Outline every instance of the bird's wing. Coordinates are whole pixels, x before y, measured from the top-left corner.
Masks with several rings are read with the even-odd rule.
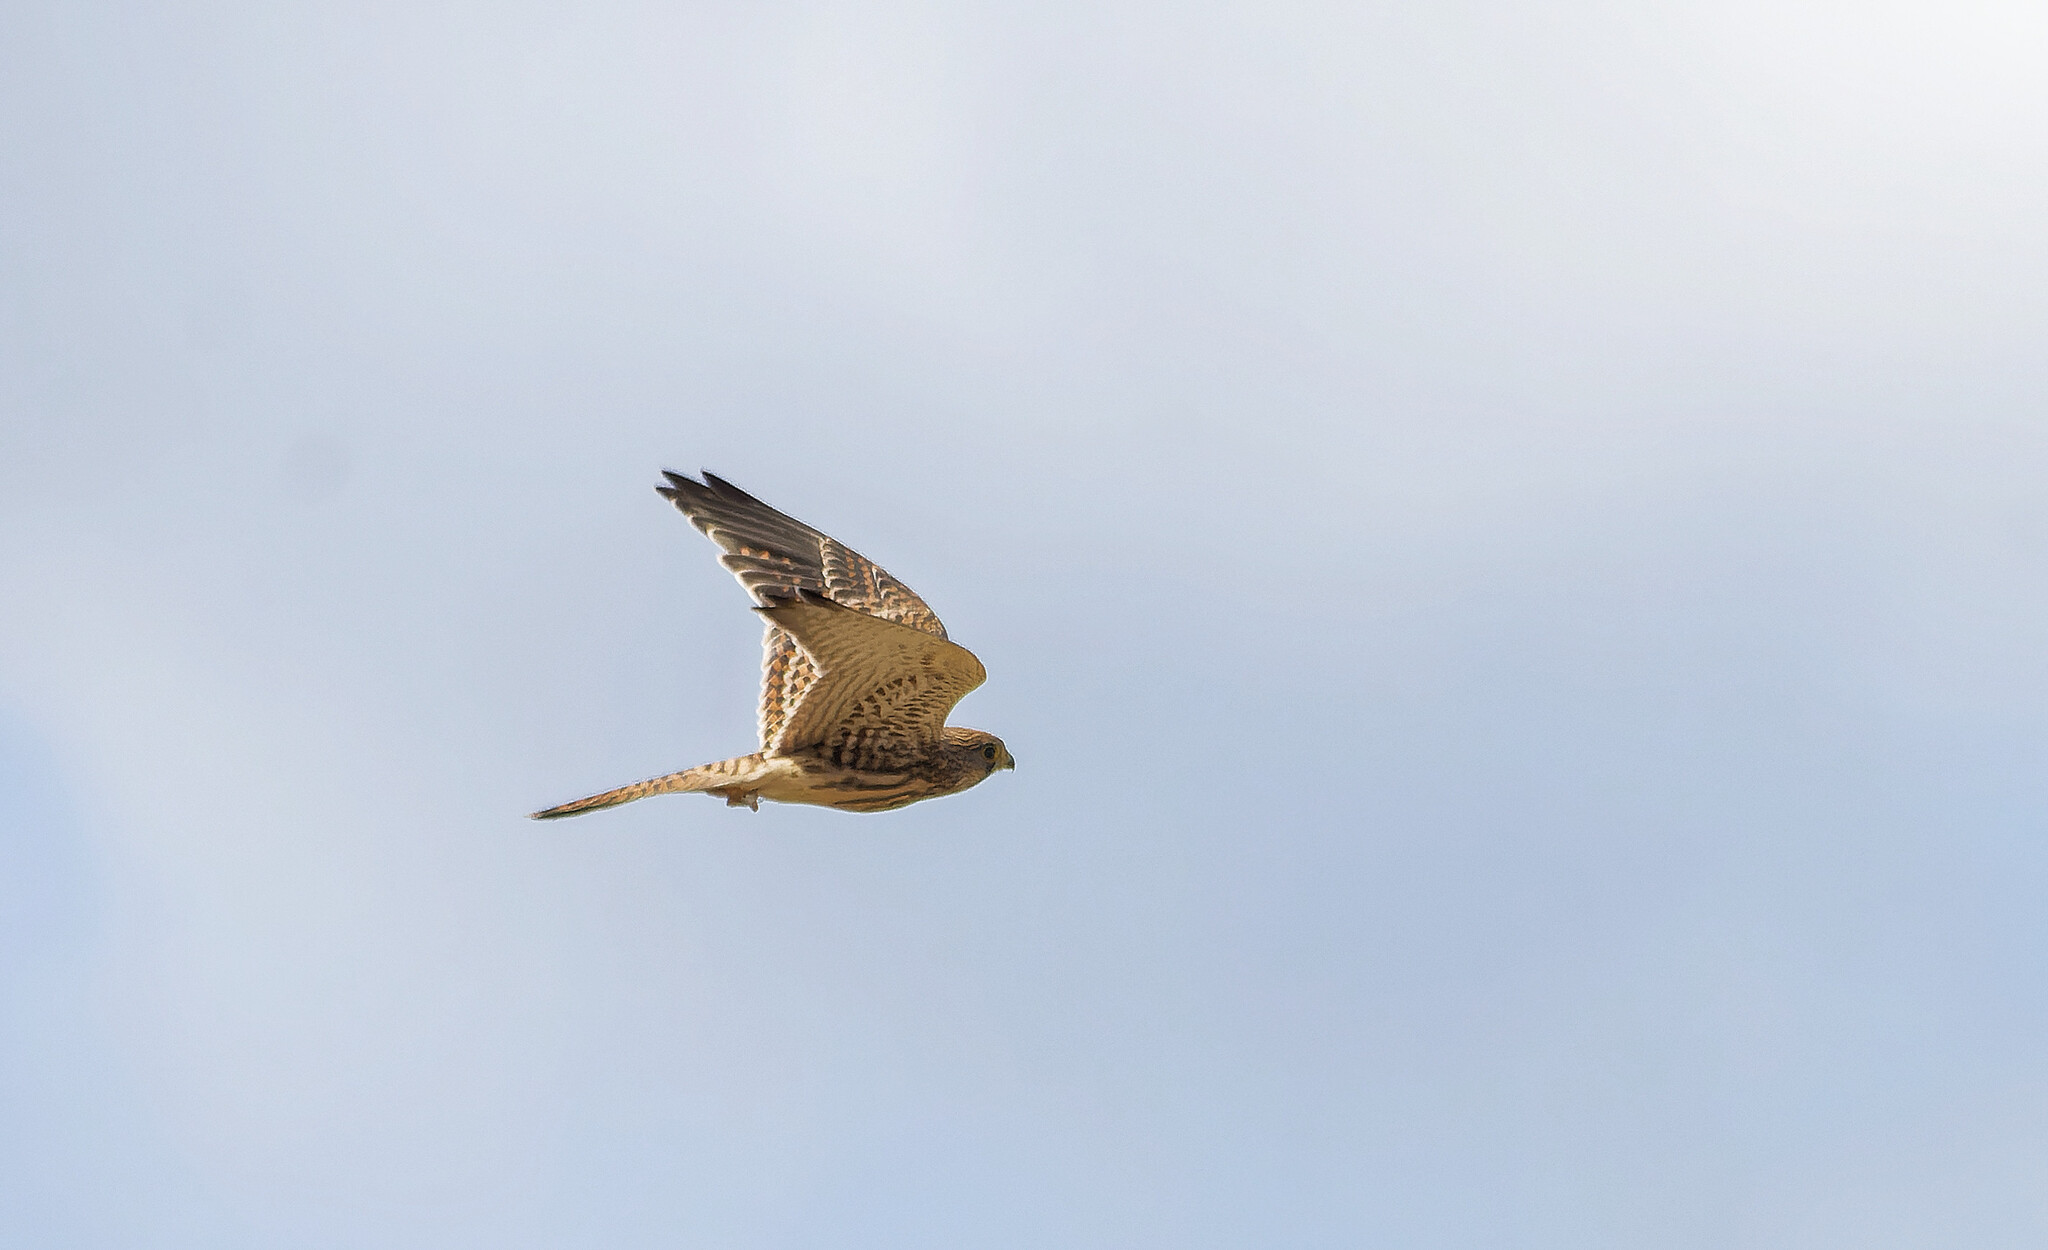
[[[656,488],[724,551],[719,561],[739,579],[758,605],[766,606],[797,599],[804,591],[821,595],[842,606],[945,640],[946,633],[938,617],[913,591],[869,560],[821,532],[777,510],[707,471],[700,481],[665,470],[667,484]],[[781,737],[790,716],[817,677],[816,665],[771,618],[764,637],[763,684],[759,721],[762,747],[768,749]]]
[[[931,754],[939,745],[946,718],[959,699],[985,681],[985,668],[971,652],[941,637],[843,606],[821,594],[805,591],[794,599],[755,609],[795,642],[814,667],[815,677],[796,701],[769,751],[781,752],[815,747],[845,766],[873,772],[899,772]]]

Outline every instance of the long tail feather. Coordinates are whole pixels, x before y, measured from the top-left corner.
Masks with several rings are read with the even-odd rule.
[[[555,819],[608,808],[653,795],[676,792],[697,792],[714,790],[734,785],[759,762],[759,756],[749,756],[701,766],[617,788],[532,813],[531,819]]]

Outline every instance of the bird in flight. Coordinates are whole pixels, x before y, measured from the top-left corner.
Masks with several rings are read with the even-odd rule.
[[[666,484],[656,488],[724,551],[719,561],[738,578],[766,622],[758,752],[628,785],[533,813],[535,819],[553,819],[606,808],[655,794],[702,791],[757,811],[761,799],[865,812],[889,810],[967,789],[1015,763],[1001,740],[985,731],[945,725],[953,705],[985,680],[985,668],[972,653],[949,640],[937,616],[912,590],[860,554],[706,471],[696,480],[664,470]]]

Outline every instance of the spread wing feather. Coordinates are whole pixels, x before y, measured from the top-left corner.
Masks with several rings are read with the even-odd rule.
[[[948,714],[959,699],[985,681],[985,668],[971,652],[934,634],[848,608],[816,592],[802,592],[796,599],[755,609],[795,641],[815,665],[816,677],[796,702],[768,750],[778,753],[815,747],[845,766],[876,772],[900,772],[938,748]]]
[[[656,488],[722,549],[721,563],[736,576],[758,605],[766,607],[795,600],[807,592],[866,615],[945,641],[945,630],[936,614],[909,588],[857,552],[706,471],[702,482],[665,470],[666,485]],[[759,721],[762,748],[768,749],[788,736],[784,730],[807,692],[819,679],[818,666],[772,616],[764,633],[763,684]]]

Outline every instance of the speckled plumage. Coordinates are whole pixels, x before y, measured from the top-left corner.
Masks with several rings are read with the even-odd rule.
[[[724,797],[730,805],[757,808],[760,800],[821,805],[849,811],[883,811],[968,788],[1014,763],[1001,740],[988,733],[944,724],[953,706],[986,678],[974,654],[950,641],[936,614],[909,588],[846,546],[706,472],[701,481],[666,471],[667,484],[656,488],[722,549],[721,563],[748,589],[765,624],[759,751],[637,783],[533,813],[543,819],[579,814],[665,792],[704,792]]]

